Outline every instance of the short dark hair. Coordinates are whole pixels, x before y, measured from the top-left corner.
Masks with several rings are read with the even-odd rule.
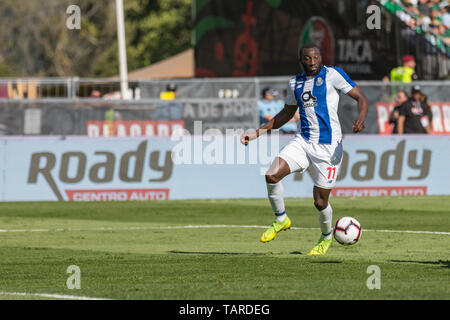
[[[177,86],[175,84],[171,83],[169,83],[168,85],[167,83],[166,90],[167,91],[176,92],[177,90]]]
[[[313,49],[313,48],[318,50],[321,55],[321,52],[320,47],[313,43],[308,43],[310,44],[307,44],[301,47],[298,52],[298,58],[300,59],[303,53],[303,50],[306,49]]]
[[[262,97],[265,98],[266,94],[270,94],[275,96],[278,95],[278,92],[274,89],[270,87],[265,87],[262,91]]]

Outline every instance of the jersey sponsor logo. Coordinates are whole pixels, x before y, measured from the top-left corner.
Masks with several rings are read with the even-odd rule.
[[[317,105],[317,97],[313,96],[312,92],[309,90],[310,91],[305,91],[301,96],[301,98],[303,103],[303,107],[305,108],[312,107],[316,107]]]

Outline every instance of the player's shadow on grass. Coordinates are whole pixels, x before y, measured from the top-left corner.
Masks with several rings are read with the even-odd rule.
[[[168,253],[183,254],[194,254],[213,255],[243,255],[260,256],[267,255],[264,253],[255,253],[235,252],[202,252],[188,251],[184,251],[172,250],[167,252],[170,252]]]
[[[450,262],[449,260],[443,261],[445,260],[431,261],[420,261],[402,260],[391,260],[391,262],[408,263],[415,263],[426,264],[437,265],[441,265],[442,268],[450,268]]]
[[[342,261],[328,260],[323,261],[319,260],[320,261],[311,261],[312,263],[316,263],[333,264],[342,263]],[[305,255],[302,252],[298,251],[293,251],[291,252],[290,253],[290,254],[297,255]]]

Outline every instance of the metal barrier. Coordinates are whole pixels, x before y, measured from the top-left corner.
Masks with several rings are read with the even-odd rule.
[[[62,99],[95,98],[120,99],[120,82],[115,80],[107,79],[99,79],[79,78],[75,77],[73,78],[4,78],[0,79],[0,99],[11,99],[15,100],[30,99]],[[135,99],[139,99],[139,93],[134,94],[134,89],[139,85],[135,82],[130,82],[129,86],[132,93],[131,96]]]
[[[237,99],[241,98],[254,99],[260,99],[263,88],[272,87],[280,93],[279,98],[283,99],[287,88],[287,84],[291,76],[278,76],[273,77],[231,78],[204,78],[130,81],[129,86],[131,100],[160,99],[166,90],[168,85],[175,85],[177,89],[176,94],[176,99]],[[4,100],[69,99],[83,100],[88,99],[121,100],[120,89],[120,84],[119,80],[79,78],[30,78],[8,79],[2,78],[0,82],[0,100]],[[385,91],[389,91],[392,87],[394,92],[399,88],[410,89],[413,84],[432,88],[441,87],[448,90],[450,86],[450,80],[445,81],[417,81],[413,83],[386,83],[378,81],[355,81],[361,88],[378,87]],[[431,92],[426,94],[436,94],[432,89]]]
[[[271,78],[223,79],[202,79],[151,81],[140,81],[132,90],[139,94],[132,100],[115,99],[107,94],[100,98],[85,98],[81,97],[71,98],[77,90],[75,81],[41,82],[42,85],[63,84],[67,86],[65,90],[60,90],[62,97],[42,98],[12,99],[0,99],[0,135],[7,135],[140,135],[158,135],[159,125],[163,134],[170,134],[172,126],[181,125],[192,133],[196,121],[202,121],[202,132],[211,128],[216,128],[223,132],[227,129],[244,129],[259,127],[259,117],[257,105],[260,98],[262,87],[271,86],[280,92],[278,99],[283,100],[283,92],[287,87],[289,77],[269,77]],[[370,106],[367,117],[365,133],[389,133],[384,129],[390,110],[393,106],[397,90],[404,89],[410,91],[412,84],[359,81],[359,85],[368,98]],[[437,129],[436,133],[450,133],[450,81],[413,82],[421,86],[422,90],[427,96],[434,115],[433,123]],[[353,121],[356,117],[358,112],[355,101],[345,95],[341,95],[338,113],[344,133],[350,133]],[[92,90],[113,90],[118,82],[76,80]],[[179,89],[175,100],[159,100],[160,91],[164,93],[167,83],[175,83]]]
[[[73,97],[75,78],[4,78],[0,80],[0,99],[31,99],[54,98],[68,98]]]

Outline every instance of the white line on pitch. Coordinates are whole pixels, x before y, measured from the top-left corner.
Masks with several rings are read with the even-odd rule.
[[[81,296],[65,295],[56,294],[40,293],[35,293],[15,292],[0,292],[0,295],[5,295],[26,296],[37,296],[41,297],[59,299],[80,300],[110,300],[112,299],[102,298],[97,298]]]
[[[267,228],[267,226],[249,225],[180,225],[178,226],[168,226],[146,227],[102,227],[83,229],[77,228],[73,228],[41,229],[0,229],[0,233],[9,233],[32,232],[51,232],[74,231],[112,231],[135,230],[161,230],[168,229],[166,230],[175,229],[197,229],[220,228]],[[450,232],[425,231],[405,230],[383,230],[363,229],[364,232],[374,232],[397,233],[427,234],[446,235],[450,235]],[[317,230],[320,228],[311,228],[295,227],[291,227],[291,229],[296,230]]]

